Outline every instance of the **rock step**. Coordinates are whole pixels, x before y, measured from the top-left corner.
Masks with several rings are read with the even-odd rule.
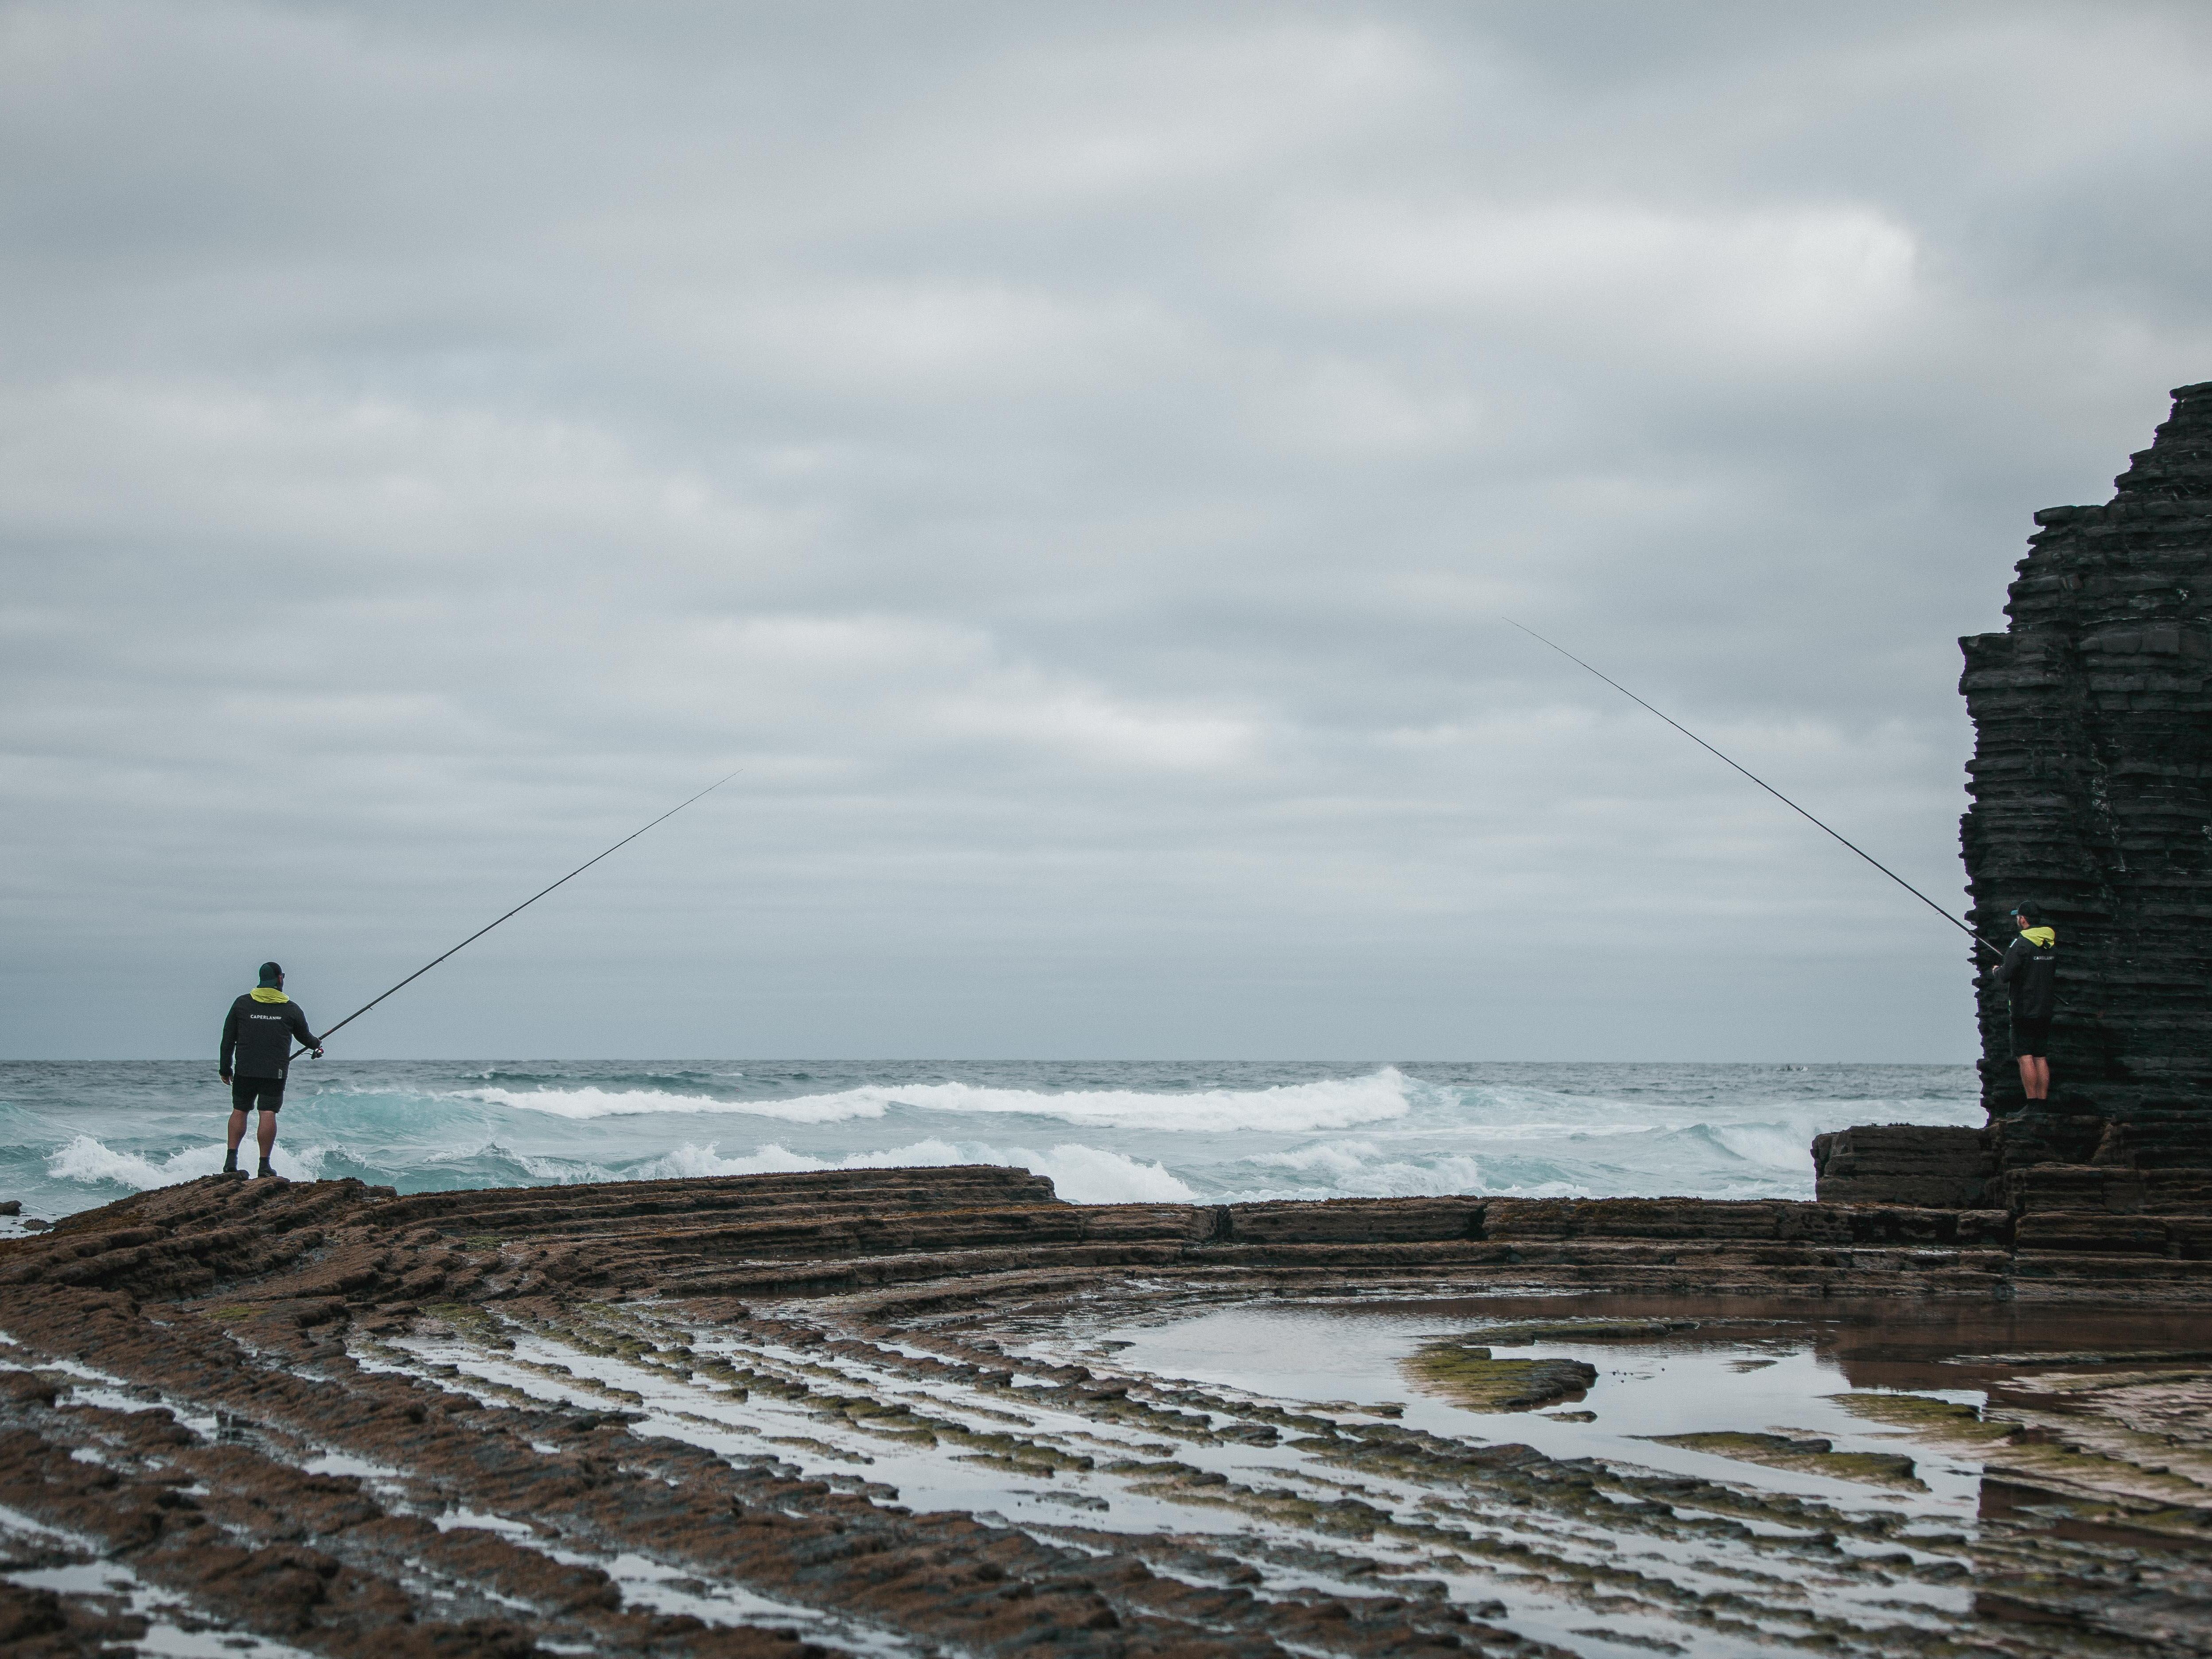
[[[1694,1282],[1698,1274],[1778,1294],[1833,1295],[1864,1285],[1991,1295],[2008,1274],[2046,1280],[2098,1273],[2128,1284],[2163,1278],[2182,1296],[2203,1283],[2193,1265],[2212,1256],[2212,1174],[2069,1166],[2012,1173],[2019,1210],[1671,1199],[1555,1200],[1459,1197],[1230,1205],[1073,1206],[1049,1199],[1049,1184],[1014,1171],[872,1171],[859,1188],[817,1177],[736,1177],[652,1185],[642,1197],[625,1185],[431,1194],[428,1207],[353,1181],[292,1185],[207,1179],[88,1212],[46,1234],[0,1243],[0,1285],[51,1285],[174,1297],[233,1297],[297,1304],[301,1320],[341,1317],[348,1307],[582,1294],[806,1296],[916,1279],[1035,1270],[1284,1276],[1310,1283],[1419,1279],[1630,1286]],[[793,1191],[822,1194],[819,1206],[793,1202]],[[995,1188],[1003,1202],[973,1201]]]
[[[2212,1216],[2117,1212],[2099,1209],[2079,1212],[2046,1209],[2020,1217],[2016,1224],[2015,1249],[2020,1255],[2045,1252],[2163,1255],[2185,1261],[2212,1261]]]
[[[2142,1213],[2212,1215],[2212,1170],[2173,1169],[2143,1170],[2082,1164],[2051,1164],[2007,1171],[2001,1186],[2005,1207],[2021,1216],[2045,1211],[2100,1212],[2115,1215]]]
[[[1984,1206],[1998,1163],[1987,1131],[1972,1128],[1893,1124],[1859,1126],[1815,1137],[1811,1146],[1818,1200],[1823,1203],[1902,1204],[1925,1207],[1970,1209]]]
[[[842,1170],[612,1183],[571,1187],[477,1189],[410,1195],[380,1208],[376,1223],[392,1230],[428,1224],[445,1231],[501,1223],[521,1229],[550,1221],[570,1223],[588,1214],[602,1223],[631,1218],[641,1223],[705,1209],[828,1204],[907,1208],[944,1207],[986,1202],[1049,1202],[1055,1197],[1050,1181],[1020,1170],[992,1165],[965,1165],[920,1170]]]

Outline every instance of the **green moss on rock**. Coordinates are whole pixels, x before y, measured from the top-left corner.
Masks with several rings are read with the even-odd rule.
[[[1746,1431],[1710,1431],[1642,1437],[1663,1444],[1705,1452],[1769,1468],[1809,1474],[1892,1489],[1926,1490],[1915,1472],[1915,1461],[1899,1453],[1837,1451],[1826,1438]]]
[[[1585,1362],[1563,1358],[1500,1359],[1493,1357],[1488,1346],[1470,1346],[1457,1339],[1426,1343],[1404,1363],[1409,1376],[1419,1384],[1472,1410],[1494,1412],[1526,1411],[1582,1396],[1596,1381],[1596,1369]]]

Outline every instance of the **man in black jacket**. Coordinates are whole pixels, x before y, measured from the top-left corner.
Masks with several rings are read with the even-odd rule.
[[[258,1106],[258,1177],[272,1176],[270,1159],[294,1039],[321,1057],[323,1052],[301,1008],[284,994],[282,966],[268,961],[258,970],[258,987],[235,1000],[223,1024],[219,1059],[220,1078],[234,1090],[224,1174],[237,1174],[237,1158],[249,1110]]]
[[[2027,1101],[2039,1102],[2048,1098],[2050,1085],[2048,1042],[2054,1010],[2057,957],[2055,931],[2045,924],[2039,908],[2032,902],[2022,902],[2011,914],[2020,932],[1993,972],[1995,980],[2007,987],[2012,1041]]]

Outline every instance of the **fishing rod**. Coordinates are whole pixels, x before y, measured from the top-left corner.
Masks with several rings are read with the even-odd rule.
[[[1504,621],[1564,656],[1616,690],[1717,757],[1812,823],[1912,895],[1984,948],[2002,959],[2003,952],[1924,893],[1785,795],[1635,693],[1555,642],[1509,617]]]
[[[684,801],[580,865],[411,974],[322,1033],[324,1041],[392,994],[586,870],[739,775],[740,768]],[[305,1047],[290,1055],[294,1059],[311,1051]]]

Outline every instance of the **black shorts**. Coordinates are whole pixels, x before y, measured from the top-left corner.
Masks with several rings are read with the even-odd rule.
[[[2012,1047],[2015,1057],[2046,1056],[2052,1016],[2028,1017],[2015,1014],[2011,1017],[2010,1024]]]
[[[236,1077],[233,1083],[233,1110],[241,1112],[255,1109],[272,1113],[281,1109],[285,1085],[283,1079]]]

